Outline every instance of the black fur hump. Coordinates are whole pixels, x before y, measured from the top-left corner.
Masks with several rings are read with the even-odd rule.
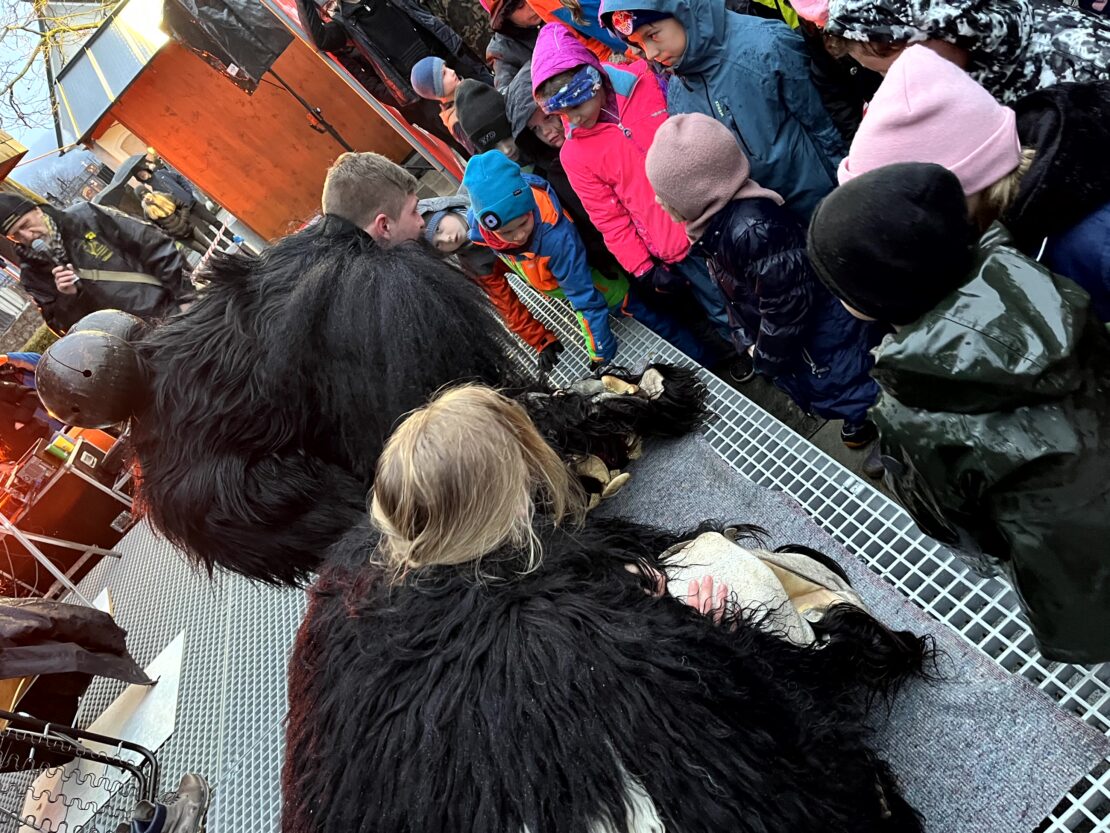
[[[654,597],[649,579],[625,569],[631,563],[667,570],[657,553],[690,535],[674,535],[620,520],[594,520],[577,534],[541,528],[545,556],[539,568],[522,576],[520,554],[509,551],[485,558],[479,580],[473,567],[423,569],[393,587],[369,562],[371,543],[365,530],[338,543],[316,585],[290,661],[290,700],[283,780],[283,833],[595,833],[650,829],[629,826],[628,778],[635,779],[654,804],[665,830],[686,833],[919,833],[921,821],[902,797],[886,764],[872,751],[863,719],[872,694],[892,692],[899,681],[922,670],[929,645],[909,633],[892,633],[860,610],[824,617],[818,646],[797,647],[759,629],[760,613],[731,609],[720,626],[668,595]]]
[[[149,405],[132,420],[133,447],[140,469],[140,501],[153,525],[209,571],[221,567],[270,583],[300,583],[314,570],[328,544],[364,517],[367,491],[381,448],[397,420],[447,383],[462,381],[525,385],[511,356],[518,349],[477,287],[416,243],[382,250],[370,237],[347,222],[327,216],[318,224],[285,238],[257,257],[241,254],[214,258],[205,276],[211,283],[189,311],[155,330],[139,347],[153,383]]]

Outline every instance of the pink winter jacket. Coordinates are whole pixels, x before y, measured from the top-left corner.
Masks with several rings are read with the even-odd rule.
[[[645,173],[645,158],[658,128],[667,117],[665,96],[646,62],[641,60],[620,67],[604,63],[560,27],[548,26],[541,31],[532,62],[533,89],[560,72],[588,63],[601,70],[609,82],[605,87],[610,98],[604,109],[618,115],[618,123],[600,121],[591,129],[572,129],[559,154],[571,184],[613,255],[626,270],[639,277],[651,267],[653,257],[670,264],[685,258],[691,248],[683,226],[673,221],[655,201],[655,195]]]

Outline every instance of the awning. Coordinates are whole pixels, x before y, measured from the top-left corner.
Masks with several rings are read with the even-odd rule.
[[[6,179],[27,153],[27,149],[6,132],[0,131],[0,180]]]
[[[78,49],[56,76],[54,86],[58,104],[57,119],[65,144],[83,141],[115,102],[138,76],[151,59],[168,40],[168,36],[160,30],[162,5],[160,0],[124,0],[109,15],[101,25]]]

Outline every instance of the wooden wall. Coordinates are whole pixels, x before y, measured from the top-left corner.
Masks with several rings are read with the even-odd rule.
[[[270,239],[284,235],[316,213],[326,170],[343,149],[329,134],[314,132],[301,105],[285,90],[272,84],[270,76],[249,96],[196,56],[171,41],[157,54],[145,70],[113,107],[110,115],[150,145],[183,174],[262,237]],[[409,154],[409,145],[361,99],[304,43],[296,37],[272,67],[305,99],[322,110],[325,117],[357,151],[376,151],[398,162]]]

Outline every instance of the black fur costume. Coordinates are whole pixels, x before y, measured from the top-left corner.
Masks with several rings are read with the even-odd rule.
[[[571,393],[554,396],[524,368],[533,367],[523,348],[504,328],[483,292],[416,242],[384,250],[362,231],[342,219],[326,216],[318,224],[283,239],[260,255],[216,256],[205,273],[209,285],[189,311],[157,327],[139,346],[150,389],[137,399],[131,429],[132,447],[139,466],[140,504],[155,527],[210,571],[219,566],[265,582],[296,584],[309,578],[327,545],[364,518],[367,493],[382,446],[400,418],[452,382],[475,381],[516,391],[549,441],[563,454],[602,453],[610,466],[624,466],[631,435],[678,435],[705,421],[705,387],[691,371],[660,367],[667,386],[657,399],[593,398]]]
[[[821,647],[798,648],[754,626],[755,613],[730,612],[720,627],[668,595],[653,597],[649,581],[624,569],[629,562],[662,567],[657,553],[685,538],[620,521],[595,521],[578,533],[543,529],[544,559],[539,569],[521,576],[519,554],[506,553],[485,558],[480,580],[473,565],[419,571],[392,588],[369,562],[368,530],[349,534],[314,587],[290,663],[286,758],[283,776],[283,833],[600,833],[641,833],[627,825],[625,772],[642,784],[669,833],[911,833],[922,828],[883,763],[870,749],[862,718],[876,691],[891,693],[901,679],[920,670],[929,653],[925,640],[889,631],[852,605],[835,605],[817,627]]]
[[[308,578],[325,546],[365,516],[366,492],[381,448],[400,416],[424,404],[435,391],[451,381],[472,380],[493,384],[523,384],[512,357],[516,348],[481,291],[415,244],[382,250],[370,237],[343,220],[326,216],[320,223],[281,240],[259,256],[235,255],[214,260],[205,276],[211,282],[191,310],[156,329],[139,347],[149,371],[152,396],[132,420],[133,448],[140,467],[140,500],[155,527],[211,570],[218,565],[267,582],[296,583]]]

